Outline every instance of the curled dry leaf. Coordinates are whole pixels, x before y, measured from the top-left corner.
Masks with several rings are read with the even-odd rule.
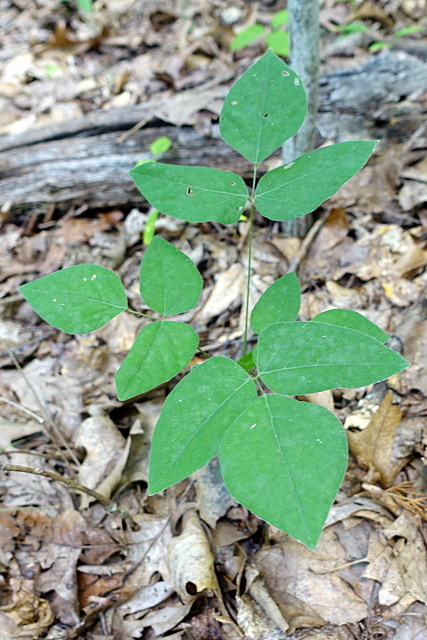
[[[181,534],[171,540],[168,546],[168,554],[171,577],[171,582],[184,603],[192,602],[197,594],[206,589],[220,591],[214,569],[214,559],[211,548],[197,514],[195,510],[190,510],[183,518],[183,528]]]

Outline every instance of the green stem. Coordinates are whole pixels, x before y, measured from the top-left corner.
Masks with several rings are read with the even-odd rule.
[[[254,218],[255,210],[255,200],[254,198],[257,173],[257,164],[254,164],[252,184],[251,203],[249,215],[249,225],[248,248],[247,284],[246,287],[245,316],[244,338],[243,343],[243,358],[247,352],[247,348],[249,324],[249,304],[250,294],[251,272],[252,255],[253,235]]]
[[[133,314],[137,315],[141,317],[145,317],[150,319],[151,320],[156,321],[157,319],[149,315],[135,311],[129,308],[127,308],[126,311]]]

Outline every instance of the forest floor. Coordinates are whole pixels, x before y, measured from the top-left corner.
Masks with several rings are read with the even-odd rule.
[[[117,401],[113,377],[142,325],[137,315],[122,314],[94,333],[72,337],[44,324],[18,292],[19,285],[75,263],[95,262],[115,270],[122,278],[131,304],[139,311],[145,309],[138,297],[139,266],[144,250],[141,236],[150,211],[148,204],[95,207],[76,197],[65,210],[54,203],[24,206],[6,197],[0,204],[0,444],[3,469],[0,481],[0,635],[2,639],[79,638],[85,639],[264,640],[427,640],[427,475],[426,470],[427,364],[427,155],[427,0],[323,1],[321,7],[322,74],[365,67],[376,60],[403,61],[420,69],[415,88],[397,91],[391,81],[386,94],[365,106],[362,130],[352,130],[353,138],[380,137],[380,145],[366,167],[317,211],[316,233],[306,240],[283,234],[278,225],[256,219],[251,306],[272,282],[293,267],[301,280],[303,321],[330,307],[355,309],[382,327],[413,366],[386,382],[362,389],[328,391],[301,398],[330,408],[347,429],[351,454],[349,468],[315,552],[253,516],[224,491],[215,462],[185,481],[151,498],[146,491],[150,439],[163,402],[180,377],[128,402]],[[41,126],[54,127],[83,116],[130,107],[156,98],[159,108],[151,139],[156,139],[160,120],[178,131],[181,141],[192,128],[209,141],[227,88],[266,48],[262,37],[236,53],[229,48],[236,33],[257,22],[269,28],[271,17],[286,6],[284,1],[252,2],[221,0],[94,0],[92,12],[79,11],[76,3],[57,0],[0,0],[1,49],[0,58],[0,138],[26,135]],[[155,231],[191,256],[206,281],[200,304],[184,318],[199,332],[202,348],[213,355],[239,356],[242,340],[248,226],[244,221],[232,225],[190,224],[160,215]],[[346,130],[328,130],[326,115],[337,121],[332,98],[328,113],[320,104],[320,143],[348,140]],[[114,505],[111,509],[75,488],[77,483],[98,491]],[[194,104],[194,88],[210,91],[203,104]],[[30,468],[33,474],[12,470],[14,464]],[[69,484],[51,478],[56,473]]]

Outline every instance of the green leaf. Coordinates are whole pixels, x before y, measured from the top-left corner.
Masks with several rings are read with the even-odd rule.
[[[334,144],[303,155],[293,162],[269,172],[260,179],[256,191],[256,207],[267,218],[280,221],[289,220],[310,212],[317,208],[322,202],[331,196],[356,173],[364,166],[376,145],[376,141],[357,141]]]
[[[150,145],[150,150],[151,154],[156,155],[160,155],[165,152],[170,148],[172,144],[172,140],[166,136],[162,136],[154,140]]]
[[[279,11],[275,13],[271,20],[271,25],[272,29],[278,29],[282,26],[286,25],[289,21],[289,11],[286,9]]]
[[[399,38],[416,33],[421,32],[425,29],[423,25],[411,25],[409,26],[403,27],[397,30],[393,35],[394,38]]]
[[[198,335],[191,326],[179,322],[167,321],[161,321],[149,324],[142,329],[116,375],[116,383],[118,399],[122,401],[146,392],[169,380],[179,373],[189,362],[197,349],[199,340]]]
[[[353,310],[333,309],[318,313],[311,321],[318,321],[329,324],[346,327],[363,333],[383,343],[387,342],[389,339],[389,335],[383,331],[375,324],[359,313]]]
[[[231,88],[225,100],[220,118],[220,133],[225,142],[235,149],[251,162],[259,163],[272,153],[286,140],[296,133],[304,120],[306,112],[306,99],[303,87],[296,73],[292,70],[269,49],[256,63],[251,66]]]
[[[205,167],[191,167],[149,162],[131,169],[130,173],[140,191],[152,206],[164,213],[193,223],[198,222],[217,221],[227,225],[236,222],[242,213],[248,197],[247,187],[241,177],[231,172]]]
[[[345,473],[347,462],[347,444],[345,434],[338,419],[325,408],[314,404],[300,402],[278,395],[271,394],[257,398],[232,425],[223,438],[220,449],[220,463],[223,479],[232,496],[256,515],[298,539],[310,548],[315,548],[329,510],[333,502]]]
[[[369,44],[368,50],[371,52],[375,52],[385,48],[391,47],[389,43],[384,41],[377,41],[379,42],[375,42],[370,45]]]
[[[297,277],[295,273],[289,273],[275,281],[262,295],[255,305],[251,315],[251,328],[255,333],[259,334],[269,325],[275,323],[295,320],[299,312],[301,299],[300,285]]]
[[[255,354],[256,347],[255,345],[254,349],[247,353],[238,360],[237,359],[237,364],[244,369],[248,373],[252,371],[256,367],[254,358]]]
[[[188,311],[196,305],[201,295],[203,283],[202,277],[191,259],[178,249],[159,236],[155,236],[147,248],[144,254],[140,270],[140,292],[145,303],[152,309],[164,315],[174,315]]]
[[[125,291],[119,277],[113,272],[101,266],[88,264],[73,266],[43,277],[33,282],[22,285],[19,291],[39,315],[52,326],[70,334],[83,334],[98,329],[127,308],[127,300]]]
[[[212,357],[194,368],[174,389],[167,398],[155,429],[152,444],[148,489],[150,494],[158,492],[182,480],[203,466],[217,454],[222,437],[230,425],[257,396],[256,385],[246,372],[233,361],[224,357]]]
[[[261,35],[265,32],[265,28],[260,24],[255,24],[246,28],[239,32],[233,40],[230,47],[231,50],[234,51],[240,50],[249,45],[253,42]]]
[[[290,53],[290,40],[289,31],[279,30],[269,34],[266,37],[266,41],[268,46],[279,56],[288,57]]]
[[[364,386],[383,380],[405,369],[410,364],[404,358],[375,339],[352,329],[319,322],[287,322],[269,325],[260,335],[257,352],[257,367],[262,380],[271,390],[288,395],[307,394],[335,388],[351,388]]]

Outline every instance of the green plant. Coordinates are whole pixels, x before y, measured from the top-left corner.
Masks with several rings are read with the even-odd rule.
[[[369,51],[374,52],[378,51],[384,48],[388,48],[392,46],[394,40],[402,38],[412,34],[422,32],[425,28],[421,25],[412,25],[398,29],[392,36],[393,40],[390,41],[377,41],[373,43],[368,47]]]
[[[89,13],[93,12],[94,8],[93,7],[93,0],[76,0],[77,5],[80,11],[84,12]],[[72,1],[70,0],[60,0],[63,2],[69,3]]]
[[[278,55],[285,57],[289,56],[290,49],[289,32],[281,28],[288,24],[289,18],[288,10],[284,9],[275,13],[270,22],[270,28],[268,31],[262,24],[256,23],[244,29],[236,35],[231,45],[231,50],[234,51],[240,50],[249,45],[262,35],[265,37],[266,44]]]
[[[179,382],[166,399],[152,442],[148,492],[154,494],[184,479],[218,455],[224,480],[232,496],[258,515],[314,549],[347,467],[346,434],[337,418],[325,408],[288,397],[341,387],[358,387],[379,381],[408,367],[408,361],[385,345],[388,335],[355,311],[332,310],[321,313],[308,322],[296,321],[300,304],[300,289],[296,275],[290,272],[269,287],[249,314],[247,294],[243,355],[238,363],[224,356],[207,358]],[[235,224],[248,202],[249,250],[247,293],[250,286],[253,221],[256,209],[270,220],[288,220],[312,211],[358,171],[366,163],[376,143],[369,141],[345,142],[318,149],[263,175],[257,183],[257,165],[300,128],[306,112],[305,93],[297,75],[269,50],[233,85],[224,103],[220,119],[221,137],[254,165],[251,194],[239,174],[212,168],[179,166],[150,162],[136,167],[130,172],[138,188],[154,208],[192,223],[214,221],[225,224]],[[161,317],[145,316],[151,321],[142,329],[115,377],[119,400],[127,400],[171,379],[189,363],[198,346],[198,336],[190,326],[169,318],[195,307],[202,289],[202,279],[192,261],[164,239],[155,237],[144,253],[140,273],[140,291],[146,305]],[[69,333],[84,333],[98,328],[127,308],[125,291],[117,275],[100,266],[78,264],[22,286],[19,291],[49,324]],[[259,337],[257,346],[249,354],[247,349],[249,325]]]

